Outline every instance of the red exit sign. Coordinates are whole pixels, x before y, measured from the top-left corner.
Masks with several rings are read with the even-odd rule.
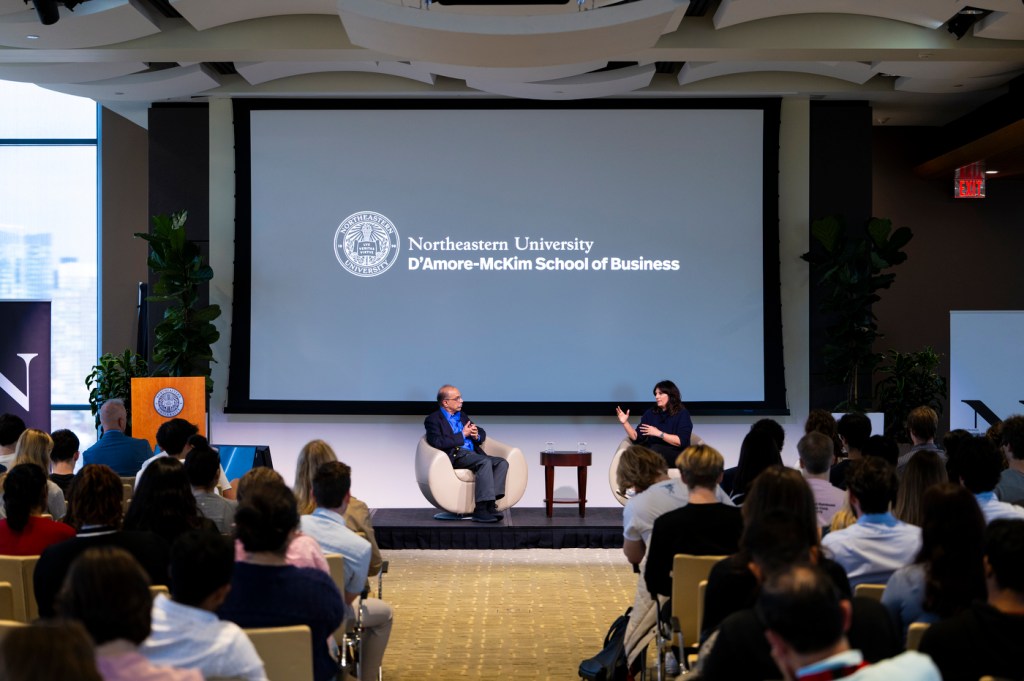
[[[985,165],[983,161],[978,161],[956,169],[954,179],[954,197],[960,199],[964,198],[971,199],[978,199],[985,198]]]

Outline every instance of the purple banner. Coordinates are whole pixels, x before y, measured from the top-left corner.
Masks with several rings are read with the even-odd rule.
[[[11,413],[20,416],[29,427],[49,432],[51,428],[50,391],[51,363],[51,303],[47,301],[0,301],[0,399],[0,413]]]

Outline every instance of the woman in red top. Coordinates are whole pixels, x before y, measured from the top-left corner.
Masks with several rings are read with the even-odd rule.
[[[75,531],[70,526],[41,517],[47,502],[47,476],[39,466],[29,463],[15,465],[3,479],[3,494],[7,517],[0,521],[0,555],[39,555],[47,547],[75,536]]]

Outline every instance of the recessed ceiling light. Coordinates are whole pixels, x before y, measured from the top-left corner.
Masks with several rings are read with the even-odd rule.
[[[965,7],[958,12],[958,14],[965,15],[979,15],[984,14],[984,10],[979,9],[971,7]]]
[[[996,170],[986,170],[985,173],[988,174],[996,174],[1000,171]]]
[[[25,36],[26,39],[31,40],[38,40],[40,36],[32,34],[30,34]]]

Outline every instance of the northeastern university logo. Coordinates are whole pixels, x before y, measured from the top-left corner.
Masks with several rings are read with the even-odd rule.
[[[374,277],[386,271],[397,261],[400,247],[399,235],[395,226],[388,218],[379,213],[371,211],[362,211],[349,216],[339,225],[334,238],[334,249],[336,257],[343,268],[354,275],[362,277]]]

